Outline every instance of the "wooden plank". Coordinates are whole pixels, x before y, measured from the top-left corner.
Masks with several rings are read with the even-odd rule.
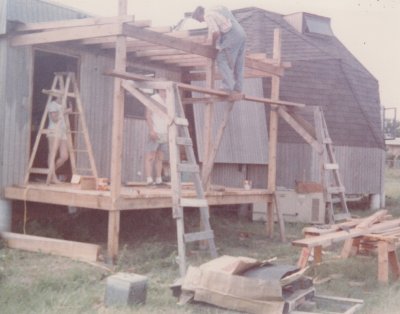
[[[214,164],[217,152],[221,143],[224,132],[229,120],[230,115],[234,105],[234,102],[229,102],[225,109],[223,118],[220,124],[216,135],[213,142],[210,139],[210,145],[209,150],[207,153],[208,157],[202,170],[202,175],[203,185],[206,186],[210,183],[209,181]]]
[[[375,223],[381,221],[382,221],[387,214],[388,212],[388,210],[379,210],[372,215],[366,218],[355,227],[358,228],[365,229],[370,227]]]
[[[389,268],[388,247],[388,243],[384,241],[379,241],[377,246],[378,250],[378,281],[381,283],[388,283],[389,275]]]
[[[20,32],[34,31],[41,30],[55,29],[76,27],[81,26],[86,26],[97,25],[118,23],[129,22],[134,22],[134,15],[127,15],[129,16],[105,17],[86,18],[80,19],[72,19],[55,21],[45,22],[29,23],[25,23],[17,25],[15,31]],[[148,21],[144,21],[146,22],[135,23],[136,26],[150,26],[152,22]]]
[[[277,97],[277,99],[267,98],[257,97],[245,95],[243,100],[247,100],[255,102],[263,103],[267,105],[276,105],[293,107],[297,107],[301,108],[305,106],[304,104],[286,101],[279,100]]]
[[[351,256],[355,256],[358,252],[359,250],[360,238],[353,238],[349,239],[346,239],[343,247],[341,253],[341,257],[343,258],[347,258]]]
[[[177,168],[178,172],[198,173],[199,173],[199,166],[196,164],[183,163],[179,163]]]
[[[159,56],[166,56],[170,55],[173,56],[180,55],[184,55],[187,53],[180,50],[174,49],[165,48],[163,49],[150,49],[141,51],[137,51],[135,54],[136,57],[140,57]]]
[[[212,136],[212,126],[214,111],[214,102],[211,101],[206,103],[204,110],[203,140],[203,166],[201,174],[202,185],[205,190],[209,190],[209,185],[211,182],[209,181],[205,172],[206,168],[209,162],[212,142],[211,140]],[[206,72],[206,79],[205,83],[207,89],[214,89],[215,87],[216,72],[215,69],[216,64],[215,59],[210,59],[207,61]]]
[[[100,245],[58,239],[48,238],[37,236],[6,232],[1,232],[0,237],[5,240],[7,247],[17,249],[48,254],[53,254],[67,257],[79,260],[96,262],[97,260],[100,249]]]
[[[301,249],[301,251],[299,259],[297,263],[297,266],[302,269],[303,269],[307,266],[309,257],[311,252],[311,249],[305,247]]]
[[[124,119],[124,90],[122,86],[122,80],[119,78],[114,78],[113,109],[112,125],[111,156],[111,184],[110,188],[111,202],[111,211],[109,212],[108,223],[107,257],[109,262],[113,264],[118,254],[119,244],[120,213],[117,209],[116,203],[120,196],[121,192],[122,164],[122,147]],[[124,72],[126,71],[126,40],[125,36],[118,36],[116,41],[115,62],[115,71]],[[118,5],[118,15],[123,16],[127,14],[127,0],[119,0]]]
[[[32,45],[39,44],[59,42],[65,41],[76,40],[95,37],[101,37],[117,35],[122,34],[121,25],[115,24],[103,24],[105,25],[100,25],[77,27],[72,27],[67,29],[63,29],[49,30],[41,32],[28,34],[16,35],[11,38],[11,45],[14,46]]]
[[[56,190],[51,190],[51,187],[47,190],[41,189],[37,189],[33,187],[22,188],[14,187],[7,187],[5,190],[5,196],[7,199],[16,200],[37,202],[70,206],[107,210],[111,207],[110,197],[96,191],[92,191],[95,193],[79,193],[78,191],[68,192],[62,190],[63,184],[58,185],[62,189]]]
[[[290,113],[285,110],[279,107],[278,111],[279,115],[309,144],[319,153],[323,153],[323,148],[320,144],[315,137],[314,137],[305,129],[292,117],[291,117]]]
[[[168,61],[172,62],[181,61],[197,61],[199,60],[203,62],[206,62],[207,58],[200,56],[196,54],[190,54],[182,52],[172,55],[171,54],[155,56],[149,56],[145,59],[147,59],[151,61]]]
[[[185,207],[196,207],[200,208],[201,207],[207,207],[208,205],[207,201],[206,199],[190,198],[181,198],[180,201],[180,206]]]
[[[366,229],[354,228],[347,231],[338,231],[331,233],[325,234],[318,236],[301,239],[292,241],[292,244],[296,246],[307,247],[313,247],[321,245],[328,245],[348,239],[372,233],[381,231],[395,227],[400,226],[400,219],[395,219],[393,220],[386,221],[372,225],[370,228]]]
[[[277,155],[278,133],[278,120],[279,118],[277,109],[278,109],[277,105],[274,102],[271,107],[270,114],[269,128],[268,157],[268,167],[267,188],[275,194],[276,188]],[[267,229],[266,231],[268,236],[271,238],[273,237],[274,222],[274,206],[277,210],[277,208],[272,201],[267,204],[267,216],[268,220],[266,225]],[[273,75],[271,82],[271,99],[277,101],[279,100],[280,90],[280,79],[278,75]],[[280,60],[281,48],[281,39],[280,32],[275,29],[274,32],[274,36],[273,55],[274,59]]]
[[[167,115],[167,111],[165,107],[161,104],[158,103],[148,95],[144,93],[137,89],[128,82],[125,81],[121,83],[125,90],[127,90],[130,94],[136,98],[147,108],[153,112],[158,112],[156,113],[163,117],[168,121],[172,121],[172,119]]]
[[[123,33],[128,36],[148,42],[155,44],[162,45],[167,47],[184,51],[197,54],[205,57],[215,59],[217,52],[215,48],[211,46],[202,45],[188,40],[156,32],[131,25],[124,24],[123,27]]]
[[[339,169],[339,165],[335,163],[336,164],[332,163],[325,163],[324,165],[324,169],[327,170],[337,170]]]
[[[246,57],[245,60],[245,67],[246,67],[259,70],[270,74],[279,76],[283,76],[284,72],[284,67],[283,67],[279,65],[274,65],[266,63],[260,60],[257,60]]]
[[[176,116],[173,120],[174,123],[179,126],[186,126],[186,128],[189,124],[188,120],[185,118],[177,117]]]
[[[150,27],[147,29],[154,32],[163,33],[167,33],[174,37],[186,37],[191,36],[191,41],[195,41],[194,36],[199,39],[200,42],[203,41],[204,35],[197,35],[190,31],[177,31],[171,32],[171,27]],[[110,43],[115,43],[116,37],[110,37],[108,38],[98,38],[84,39],[80,41],[83,44],[91,45],[96,44]],[[127,47],[129,50],[135,46],[140,42],[144,42],[134,39],[127,38]],[[146,46],[151,46],[155,49],[157,48],[162,49],[169,49],[163,46],[149,45],[147,42]],[[137,24],[141,21],[135,22],[136,26],[142,26]],[[108,48],[113,48],[113,46],[109,46]],[[133,46],[130,45],[132,42]]]
[[[400,268],[398,259],[397,254],[395,249],[391,249],[393,250],[389,250],[388,256],[390,269],[391,269],[395,279],[399,279],[400,275]]]
[[[212,230],[206,230],[208,231],[203,231],[192,233],[188,233],[184,234],[184,241],[187,243],[203,240],[212,239],[214,238],[214,234]]]
[[[270,75],[264,72],[255,70],[256,69],[251,69],[245,68],[244,71],[244,78],[257,78],[270,77]],[[202,72],[198,71],[199,72],[186,72],[186,74],[184,74],[186,82],[187,81],[204,81],[206,78],[206,74]],[[216,79],[221,79],[221,77],[218,72],[216,75]]]
[[[182,83],[176,82],[177,86],[181,89],[202,93],[222,97],[221,100],[229,96],[230,95],[226,92],[219,90]],[[268,98],[256,97],[245,95],[244,100],[262,103],[266,104],[270,104],[286,106],[301,107],[301,108],[305,106],[304,104],[285,101],[272,99]],[[104,74],[112,76],[119,77],[130,80],[151,81],[157,81],[153,79],[142,75],[133,73],[129,73],[124,71],[106,71]],[[137,85],[141,88],[158,88],[154,85],[145,85],[144,83],[140,83],[143,85]],[[209,100],[214,102],[214,99]],[[150,84],[155,84],[154,82]]]

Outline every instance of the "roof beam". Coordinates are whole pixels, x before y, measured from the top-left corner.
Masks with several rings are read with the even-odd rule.
[[[154,57],[159,56],[178,55],[183,55],[186,53],[179,50],[173,49],[147,49],[149,50],[137,51],[135,55],[138,57]]]
[[[58,42],[83,39],[87,38],[100,37],[113,36],[118,35],[122,33],[121,24],[106,24],[102,25],[95,25],[79,27],[72,27],[63,29],[49,30],[41,32],[28,34],[17,35],[11,38],[11,46],[18,46],[40,44]]]
[[[114,17],[85,18],[81,19],[63,20],[47,22],[29,23],[25,23],[21,24],[16,27],[16,31],[20,32],[33,31],[53,29],[66,28],[82,26],[109,24],[127,22],[134,22],[134,18],[133,14],[128,16]],[[148,21],[139,21],[135,23],[135,25],[144,27],[145,26],[150,26],[152,22]]]
[[[215,58],[216,54],[216,49],[210,46],[192,42],[192,41],[165,34],[159,33],[146,29],[140,28],[132,25],[124,24],[123,27],[123,33],[128,36],[145,41],[158,45],[162,45],[171,48],[176,49],[203,56],[209,58]]]

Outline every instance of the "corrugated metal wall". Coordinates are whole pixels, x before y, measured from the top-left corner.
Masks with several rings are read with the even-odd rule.
[[[265,164],[267,163],[268,155],[268,133],[264,105],[245,101],[236,102],[233,109],[218,151],[215,161],[221,163]],[[194,104],[194,110],[196,125],[196,129],[197,145],[200,161],[203,161],[203,132],[204,124],[203,120],[204,110],[204,104]],[[246,79],[244,83],[244,92],[251,96],[263,95],[262,84],[261,79]],[[222,120],[224,108],[227,104],[219,103],[214,106],[213,136],[215,136]]]
[[[144,179],[144,147],[145,143],[148,133],[147,125],[145,120],[132,119],[126,118],[124,122],[124,143],[123,158],[122,167],[123,171],[122,178],[123,181],[138,181]]]
[[[381,192],[382,162],[383,154],[381,149],[374,148],[335,146],[335,154],[339,167],[341,176],[347,193],[352,194],[373,194]],[[278,143],[277,186],[289,188],[295,188],[295,180],[304,181],[319,181],[319,162],[316,152],[307,144],[300,144]]]
[[[80,88],[87,126],[89,130],[89,134],[99,175],[103,177],[109,177],[111,161],[111,148],[113,92],[113,78],[109,76],[103,75],[103,72],[113,68],[113,59],[102,56],[87,53],[82,54],[80,72]]]
[[[27,48],[9,48],[7,54],[6,79],[1,82],[5,85],[5,92],[1,104],[3,112],[2,118],[3,128],[2,138],[3,144],[1,153],[3,165],[1,176],[1,186],[9,185],[18,182],[22,181],[26,168],[28,152],[28,145],[30,129],[30,81],[31,77],[29,73],[32,68],[32,62],[31,58],[32,54],[31,50]]]

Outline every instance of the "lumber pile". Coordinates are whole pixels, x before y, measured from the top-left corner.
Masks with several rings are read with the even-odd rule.
[[[346,258],[364,252],[377,254],[378,258],[378,280],[387,284],[389,276],[389,268],[391,268],[396,279],[400,277],[400,269],[396,253],[396,249],[400,244],[400,218],[394,219],[389,215],[387,210],[380,210],[370,216],[365,218],[351,219],[343,223],[326,226],[316,226],[303,229],[304,238],[292,242],[293,246],[298,246],[302,248],[298,263],[299,268],[305,268],[312,253],[314,257],[314,263],[318,263],[322,262],[322,247],[326,247],[336,243],[344,242],[341,257]]]

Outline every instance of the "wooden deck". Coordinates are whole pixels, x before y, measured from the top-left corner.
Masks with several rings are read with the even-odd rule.
[[[79,185],[69,183],[53,184],[47,185],[44,183],[30,183],[29,185],[23,186],[10,186],[5,189],[5,197],[11,200],[15,200],[35,202],[80,207],[112,211],[110,210],[134,210],[143,209],[166,208],[172,207],[172,197],[170,186],[166,184],[160,187],[156,186],[147,186],[139,183],[135,184],[123,185],[121,188],[121,194],[117,201],[114,209],[111,203],[111,195],[110,191],[89,190],[82,190]],[[270,202],[272,195],[265,189],[252,189],[248,190],[237,188],[233,188],[218,186],[214,186],[206,194],[207,202],[211,205],[247,204],[249,203]],[[183,194],[185,198],[195,197],[195,192],[193,186],[189,184],[182,184]]]

